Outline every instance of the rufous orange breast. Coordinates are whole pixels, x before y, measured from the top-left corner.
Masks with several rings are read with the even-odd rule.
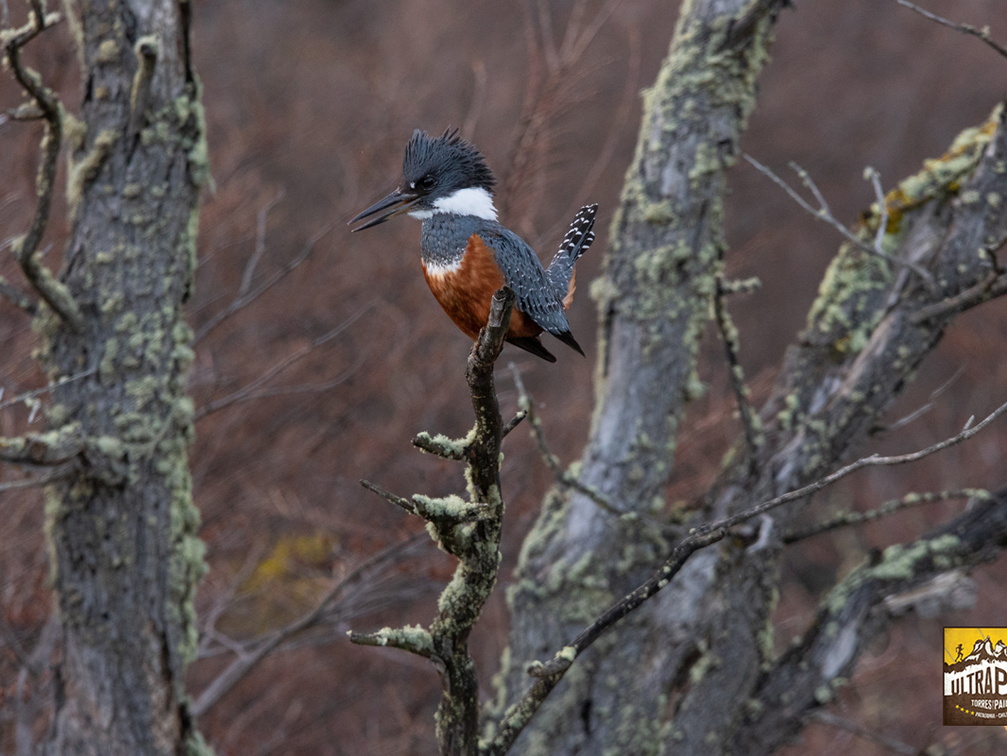
[[[488,321],[492,295],[506,283],[493,251],[478,234],[472,234],[468,240],[464,254],[455,265],[441,267],[424,263],[424,277],[434,296],[445,312],[459,328],[474,340]],[[534,337],[542,333],[543,329],[524,313],[515,307],[512,313],[507,339]]]

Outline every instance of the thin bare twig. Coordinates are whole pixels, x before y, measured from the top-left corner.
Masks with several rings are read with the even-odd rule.
[[[289,261],[282,269],[253,288],[251,284],[255,270],[265,250],[264,239],[264,225],[263,210],[267,211],[278,199],[259,212],[259,221],[257,225],[256,246],[245,267],[239,289],[234,298],[228,306],[216,313],[196,331],[194,342],[198,343],[213,330],[235,314],[250,305],[263,294],[279,283],[300,266],[312,253],[317,243],[334,228],[334,224],[330,224],[314,234],[306,241],[298,255]]]
[[[0,493],[16,490],[21,490],[31,488],[44,486],[59,480],[64,479],[74,474],[74,470],[72,465],[66,464],[67,465],[58,466],[42,475],[17,481],[8,481],[0,482]]]
[[[875,197],[875,201],[878,207],[880,216],[873,243],[874,251],[881,252],[884,237],[888,230],[889,214],[888,208],[881,182],[879,172],[871,166],[867,166],[864,171],[864,177],[871,182]]]
[[[943,299],[920,309],[911,315],[911,321],[915,326],[934,319],[957,314],[995,298],[1007,294],[1007,273],[1002,273],[993,268],[985,279],[957,294]]]
[[[268,214],[283,198],[285,193],[281,190],[274,198],[261,207],[257,213],[256,234],[253,252],[246,264],[239,287],[237,299],[246,296],[250,289],[256,269],[266,251],[266,235]]]
[[[0,388],[0,410],[19,404],[26,404],[33,403],[39,397],[52,392],[55,389],[72,382],[85,378],[94,374],[98,368],[90,368],[79,373],[54,380],[53,382],[40,388],[20,393],[7,400],[3,400],[4,389]]]
[[[505,437],[519,425],[527,416],[527,412],[519,409],[519,410],[512,419],[505,424],[502,430],[502,436]]]
[[[358,482],[365,488],[375,493],[390,503],[400,508],[409,514],[414,515],[418,514],[415,505],[408,499],[393,494],[382,487],[369,481],[363,479]]]
[[[342,593],[349,587],[367,579],[390,564],[399,560],[410,548],[423,541],[423,534],[418,534],[402,542],[386,548],[364,561],[336,582],[312,610],[293,622],[262,639],[244,647],[241,654],[216,678],[209,684],[197,698],[192,707],[195,716],[202,715],[230,690],[260,662],[289,638],[320,623]]]
[[[585,177],[579,184],[577,193],[573,195],[569,209],[562,217],[572,217],[578,209],[589,202],[614,155],[620,139],[624,132],[623,125],[628,122],[637,103],[639,87],[633,84],[639,81],[642,59],[642,48],[640,30],[635,24],[628,28],[628,47],[626,71],[621,78],[628,84],[623,87],[622,97],[612,119],[610,128],[603,144],[596,154],[590,169]]]
[[[578,0],[573,6],[561,40],[557,43],[551,15],[552,7],[542,0],[535,0],[526,4],[525,35],[529,67],[528,82],[514,139],[509,171],[504,177],[500,195],[505,201],[502,211],[522,217],[534,206],[543,186],[542,180],[554,135],[553,127],[556,117],[566,111],[579,99],[584,97],[583,87],[576,86],[591,72],[591,67],[584,64],[583,57],[586,50],[615,11],[621,0],[607,0],[590,19],[586,19],[587,0]]]
[[[362,316],[371,309],[370,305],[360,309],[341,324],[283,359],[241,388],[224,397],[211,401],[195,412],[194,420],[198,421],[211,414],[236,404],[271,396],[315,390],[321,390],[339,384],[358,367],[363,358],[362,354],[356,362],[331,381],[319,386],[305,386],[285,387],[257,390],[295,363],[341,334]]]
[[[887,501],[876,508],[865,512],[843,512],[828,520],[798,531],[786,534],[783,538],[785,545],[829,532],[833,530],[876,520],[902,510],[936,502],[967,498],[985,499],[990,497],[989,492],[982,489],[967,488],[951,491],[909,493],[900,498]]]
[[[531,432],[541,455],[546,465],[552,473],[556,482],[563,486],[577,491],[588,498],[604,511],[616,516],[623,516],[629,513],[612,504],[604,495],[581,482],[578,478],[563,467],[558,457],[551,451],[546,440],[540,419],[534,409],[534,404],[526,390],[520,372],[512,361],[509,365],[518,394],[519,407],[528,419]]]
[[[915,756],[922,751],[904,742],[866,729],[847,719],[838,716],[830,712],[822,710],[813,711],[811,715],[824,723],[851,733],[861,738],[881,746],[894,753],[909,756]]]
[[[214,641],[231,653],[239,653],[242,649],[242,644],[217,631],[217,625],[220,619],[232,604],[239,590],[252,575],[259,565],[266,550],[262,544],[258,543],[247,550],[242,564],[210,606],[197,612],[201,622],[197,659],[208,658],[215,655],[212,645]]]
[[[885,222],[879,225],[879,232],[875,234],[874,244],[868,244],[853,233],[840,221],[834,216],[828,203],[817,185],[805,169],[795,163],[790,163],[791,169],[795,171],[803,184],[812,194],[818,204],[817,208],[812,205],[775,172],[748,154],[742,154],[746,161],[784,190],[787,195],[809,214],[833,227],[850,243],[865,253],[899,266],[909,268],[929,285],[933,285],[933,277],[931,273],[914,262],[894,257],[883,250],[881,243],[886,230],[887,212],[882,196],[879,211]],[[876,176],[874,169],[867,168],[864,176],[873,183]]]
[[[977,28],[968,24],[955,22],[933,13],[905,0],[895,0],[901,5],[930,20],[956,30],[962,33],[977,37],[1000,55],[1007,58],[1007,48],[992,39],[990,33],[989,27]]]
[[[927,402],[913,411],[893,422],[885,426],[879,426],[878,431],[890,432],[909,424],[919,418],[919,417],[933,409],[935,400],[940,396],[964,374],[965,368],[961,367],[947,380],[931,392]]]
[[[748,451],[749,465],[748,472],[750,476],[755,474],[759,450],[765,442],[761,423],[749,400],[750,395],[744,379],[744,373],[739,360],[740,343],[738,331],[726,307],[725,296],[728,291],[724,284],[724,276],[718,272],[714,297],[714,310],[715,318],[725,349],[728,366],[728,374],[738,407]]]

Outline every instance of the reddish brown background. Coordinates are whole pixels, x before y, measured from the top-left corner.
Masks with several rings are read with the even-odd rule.
[[[198,600],[206,617],[233,594],[216,628],[241,639],[298,616],[336,575],[420,527],[357,485],[365,477],[401,494],[457,492],[463,485],[457,466],[415,452],[408,442],[418,430],[462,435],[471,423],[462,370],[469,343],[442,314],[423,283],[417,259],[418,224],[406,218],[352,237],[344,222],[395,184],[404,142],[414,126],[437,132],[452,124],[480,146],[501,179],[502,220],[548,254],[580,201],[601,203],[599,240],[581,264],[571,324],[589,359],[563,349],[557,366],[509,350],[540,408],[553,449],[567,463],[583,446],[591,412],[595,314],[588,290],[605,252],[607,229],[636,137],[641,89],[651,83],[675,25],[675,3],[548,2],[546,25],[535,2],[196,0],[194,46],[203,83],[215,187],[203,200],[197,292],[190,312],[196,330],[232,301],[259,237],[265,250],[255,281],[276,273],[313,237],[327,230],[306,262],[272,290],[201,339],[191,385],[199,406],[227,397],[342,324],[347,327],[251,391],[261,395],[201,418],[191,463],[211,568]],[[782,173],[795,160],[815,177],[839,218],[850,223],[873,198],[862,168],[874,165],[888,187],[943,151],[961,129],[980,122],[1007,91],[1007,62],[979,42],[925,21],[889,0],[800,0],[779,21],[778,38],[744,148]],[[428,548],[397,566],[322,643],[278,655],[262,665],[201,720],[202,729],[219,754],[430,754],[438,681],[431,667],[399,652],[352,647],[344,630],[426,620],[451,564]],[[735,169],[728,209],[731,275],[761,277],[762,290],[731,302],[744,339],[742,357],[757,396],[765,395],[786,346],[800,329],[822,272],[840,241],[746,164]],[[977,608],[942,618],[908,617],[867,656],[832,712],[920,749],[937,742],[959,753],[1001,753],[1006,739],[997,729],[941,727],[941,625],[1007,625],[1006,568],[998,564],[977,572]],[[954,378],[929,411],[868,451],[911,451],[957,431],[972,413],[980,417],[1007,398],[1006,307],[1001,301],[960,318],[891,415],[894,420],[929,402],[931,392]],[[36,494],[7,493],[0,501],[0,750],[13,747],[8,724],[18,663],[11,639],[30,649],[49,612],[41,505]],[[962,505],[939,504],[792,549],[778,615],[780,647],[801,631],[820,591],[877,547],[912,538]],[[911,490],[1003,485],[1007,426],[911,468],[867,471],[819,496],[811,512],[818,518],[837,506],[867,508]],[[710,334],[700,370],[710,389],[689,414],[670,498],[694,497],[711,479],[736,428],[719,343]],[[0,125],[0,243],[23,230],[31,209],[38,128],[9,122]],[[505,445],[506,575],[550,477],[525,433],[515,433]],[[42,383],[32,361],[30,325],[8,303],[0,303],[1,402]],[[75,58],[63,29],[32,46],[33,61],[73,108],[79,99]],[[600,12],[612,11],[589,45],[550,86],[542,38],[560,40],[579,7],[587,24]],[[813,722],[792,753],[881,754],[889,750],[830,725]],[[486,688],[505,638],[506,611],[498,596],[473,639]],[[1002,0],[931,2],[932,9],[991,29],[1007,43]],[[0,434],[27,430],[29,410],[19,403],[0,410]],[[193,665],[190,686],[198,693],[222,666],[219,658]],[[55,266],[66,230],[60,203],[47,239]],[[522,125],[531,112],[543,118],[544,131],[529,143]],[[498,385],[507,411],[515,407],[513,381],[501,372]],[[2,77],[0,108],[18,104],[19,93]],[[0,274],[18,280],[5,249]]]

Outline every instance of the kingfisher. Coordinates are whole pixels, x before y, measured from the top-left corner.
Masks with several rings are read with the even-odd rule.
[[[575,288],[575,262],[592,244],[597,204],[584,206],[576,215],[548,268],[544,268],[532,248],[521,238],[498,222],[492,196],[496,180],[479,150],[451,128],[435,139],[417,128],[408,143],[403,157],[402,177],[397,189],[353,218],[350,224],[375,216],[352,231],[362,231],[404,213],[421,220],[421,259],[425,280],[444,311],[463,332],[474,340],[487,322],[493,293],[506,284],[515,292],[516,301],[505,340],[551,363],[557,359],[542,343],[539,335],[546,331],[582,355],[584,351],[572,335],[565,311],[571,304]]]

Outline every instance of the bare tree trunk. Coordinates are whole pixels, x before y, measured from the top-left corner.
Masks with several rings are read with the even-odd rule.
[[[695,356],[721,268],[725,172],[737,157],[739,136],[755,101],[755,80],[767,58],[773,20],[781,3],[734,2],[684,4],[669,54],[653,87],[645,93],[643,125],[617,217],[600,293],[601,327],[595,416],[578,480],[626,513],[646,514],[662,502],[662,489],[670,477],[679,424],[695,380]],[[585,493],[556,489],[548,494],[543,513],[526,542],[510,598],[513,613],[506,686],[509,701],[527,686],[526,663],[563,647],[586,623],[650,575],[670,545],[645,519],[613,516]],[[599,753],[606,748],[640,754],[655,752],[662,740],[658,727],[671,685],[695,650],[681,638],[670,638],[653,625],[653,615],[696,602],[709,585],[709,576],[693,574],[713,563],[713,552],[695,555],[678,582],[659,595],[655,607],[630,616],[590,654],[582,656],[533,722],[524,743],[533,753]]]
[[[556,487],[546,497],[541,516],[527,539],[509,598],[514,619],[501,682],[501,701],[512,702],[528,687],[527,664],[556,654],[593,619],[650,575],[688,528],[670,537],[645,517],[662,498],[672,465],[679,426],[693,383],[697,343],[719,286],[725,171],[734,162],[780,2],[685,2],[669,55],[646,99],[640,139],[626,183],[599,292],[602,322],[597,404],[589,442],[578,472],[578,488]],[[778,595],[783,536],[807,498],[763,517],[759,531],[697,552],[649,605],[631,615],[578,659],[523,734],[516,751],[529,754],[770,753],[799,729],[808,711],[829,701],[832,683],[849,672],[869,637],[885,627],[882,601],[946,571],[974,565],[1002,548],[1007,532],[999,498],[982,505],[984,517],[964,516],[930,537],[885,551],[880,565],[863,568],[835,587],[801,647],[775,660],[770,617]],[[1006,190],[1007,133],[999,109],[983,127],[964,132],[950,152],[891,192],[859,231],[860,242],[842,247],[822,287],[800,343],[791,349],[773,397],[689,525],[713,521],[817,480],[837,468],[868,436],[957,312],[1003,293],[1004,280],[991,258],[1007,236],[1007,214],[998,199]],[[874,241],[899,264],[866,252]]]
[[[198,83],[191,67],[188,32],[189,3],[170,0],[81,1],[65,4],[81,55],[84,94],[79,120],[60,106],[49,120],[42,151],[59,150],[61,133],[70,157],[68,196],[73,229],[60,274],[54,278],[43,269],[32,281],[44,301],[35,318],[45,344],[42,359],[51,383],[50,432],[26,439],[22,447],[5,438],[8,461],[64,465],[69,474],[50,486],[47,507],[53,583],[61,632],[54,719],[45,752],[55,754],[122,756],[189,753],[201,747],[184,690],[184,672],[197,647],[192,595],[204,569],[202,544],[196,537],[199,515],[192,501],[187,455],[192,433],[192,403],[186,395],[186,371],[191,359],[191,332],[181,312],[193,281],[199,188],[208,174]],[[35,254],[32,247],[21,262],[28,270]],[[36,23],[42,5],[32,5]]]

